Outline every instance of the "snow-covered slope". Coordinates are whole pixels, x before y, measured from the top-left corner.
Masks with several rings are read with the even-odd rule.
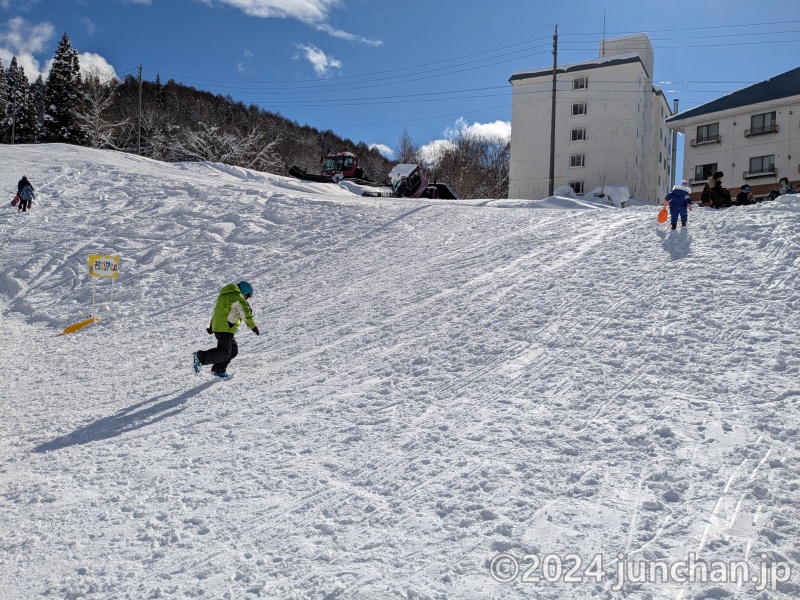
[[[363,199],[343,189],[210,164],[171,165],[122,154],[57,145],[0,147],[0,187],[10,200],[23,173],[38,190],[32,213],[0,212],[0,296],[2,353],[0,503],[0,598],[285,598],[795,598],[800,597],[800,380],[800,281],[800,197],[722,211],[694,210],[688,228],[668,233],[654,222],[658,207],[598,210],[503,208],[501,203]],[[205,330],[219,287],[246,277],[257,289],[252,302],[261,336],[242,329],[231,382],[213,382],[207,370],[195,377],[189,353],[212,344]],[[745,561],[756,575],[763,564],[787,563],[794,572],[777,590],[757,591],[755,582],[625,583],[615,592],[618,556],[630,561],[685,561],[694,552],[698,561]],[[581,557],[581,575],[600,554],[607,580],[524,583],[525,554],[548,555],[551,568],[569,554]],[[110,313],[108,279],[96,283],[101,322],[71,336],[56,335],[64,326],[87,317],[92,302],[87,260],[89,253],[115,253],[123,259]],[[500,552],[519,559],[521,571],[509,584],[493,581],[489,567]]]

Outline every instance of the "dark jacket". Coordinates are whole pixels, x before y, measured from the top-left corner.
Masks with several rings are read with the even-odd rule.
[[[22,194],[21,193],[25,186],[30,186],[32,190],[35,190],[28,180],[27,181],[27,177],[23,177],[18,183],[18,194]]]
[[[691,204],[691,196],[690,198],[691,189],[680,185],[675,185],[670,193],[665,198],[669,203],[671,209],[679,209],[687,206]]]

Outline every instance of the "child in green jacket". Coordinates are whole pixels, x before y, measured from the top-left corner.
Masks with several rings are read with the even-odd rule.
[[[227,367],[230,362],[238,353],[238,346],[234,337],[242,320],[258,336],[260,332],[254,321],[251,308],[248,302],[253,293],[253,286],[246,281],[241,281],[237,284],[229,284],[221,289],[212,316],[211,322],[206,331],[210,334],[214,334],[217,340],[217,347],[192,353],[195,373],[199,373],[201,365],[212,364],[212,374],[222,378],[228,378]]]

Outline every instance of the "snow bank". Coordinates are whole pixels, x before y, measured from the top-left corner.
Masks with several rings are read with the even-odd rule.
[[[587,209],[610,208],[610,206],[578,198],[554,195],[547,198],[535,200],[498,200],[486,202],[486,205],[497,208],[532,208],[555,209]]]
[[[627,186],[605,186],[596,188],[583,196],[584,200],[592,200],[606,203],[618,208],[623,208],[629,205],[630,193]]]

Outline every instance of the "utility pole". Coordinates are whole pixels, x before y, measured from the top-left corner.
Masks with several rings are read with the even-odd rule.
[[[137,139],[137,154],[141,156],[141,134],[142,112],[142,63],[140,63],[139,70],[139,105],[138,116]]]
[[[552,196],[554,192],[555,153],[556,105],[557,73],[557,45],[558,37],[556,24],[553,39],[553,50],[554,60],[553,65],[552,88],[551,122],[550,151],[549,178],[549,190],[548,195]]]
[[[672,135],[672,149],[671,153],[672,171],[672,182],[673,188],[676,184],[677,180],[676,168],[677,142],[677,130],[673,130]],[[673,109],[673,114],[678,114],[678,106],[679,100],[674,98]]]
[[[601,50],[601,57],[605,57],[605,43],[606,21],[606,14],[604,9],[603,22],[603,34]]]

